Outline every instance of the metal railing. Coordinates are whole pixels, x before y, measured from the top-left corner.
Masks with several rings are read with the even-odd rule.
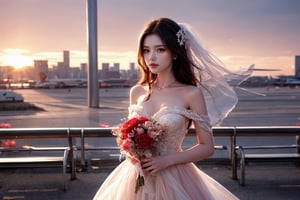
[[[113,137],[111,128],[101,128],[97,127],[95,128],[14,128],[0,129],[0,139],[19,139],[42,138],[64,138],[68,139],[68,143],[70,150],[70,155],[72,160],[73,158],[74,147],[73,142],[73,138],[80,138],[81,140],[80,148],[81,154],[81,161],[83,162],[85,159],[85,150],[84,139],[94,137]],[[235,152],[236,142],[237,137],[251,136],[295,136],[296,138],[295,144],[300,146],[300,126],[256,126],[238,127],[234,126],[232,127],[213,127],[213,132],[214,136],[218,137],[223,136],[230,138],[230,157],[232,168],[236,168],[237,163],[236,158]],[[195,135],[195,129],[191,128],[189,131],[188,136]],[[232,169],[232,178],[236,180],[237,176],[236,171]],[[72,170],[72,177],[75,177],[75,172],[76,171]],[[73,170],[75,167],[73,161],[72,166]],[[300,153],[300,149],[298,147],[298,153]]]

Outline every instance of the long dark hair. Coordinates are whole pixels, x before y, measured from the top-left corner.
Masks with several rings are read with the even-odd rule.
[[[141,68],[141,75],[138,84],[144,85],[148,85],[151,91],[151,87],[157,78],[157,74],[154,74],[150,71],[145,62],[143,53],[144,43],[145,38],[149,35],[155,34],[159,36],[162,41],[171,52],[172,55],[176,56],[176,59],[173,60],[172,69],[173,74],[177,81],[183,84],[196,86],[202,80],[198,80],[195,75],[193,69],[193,63],[189,59],[184,45],[181,46],[178,41],[176,34],[180,29],[180,27],[177,23],[170,19],[166,18],[160,18],[151,21],[147,24],[139,39],[138,54],[138,63]]]

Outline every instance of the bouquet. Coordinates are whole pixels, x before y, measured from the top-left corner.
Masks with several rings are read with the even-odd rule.
[[[135,117],[128,120],[119,127],[113,129],[113,133],[117,138],[117,145],[120,147],[122,155],[127,154],[132,157],[136,160],[136,164],[135,164],[138,174],[135,190],[136,193],[140,188],[140,187],[144,185],[144,177],[140,162],[140,159],[152,157],[152,156],[156,151],[156,145],[164,131],[164,127],[156,121],[150,119],[143,116]]]

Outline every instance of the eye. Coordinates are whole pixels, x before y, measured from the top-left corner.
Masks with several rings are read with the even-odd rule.
[[[157,48],[157,52],[165,52],[166,50],[166,49],[162,47],[158,47],[160,48]]]
[[[144,48],[143,51],[144,55],[146,53],[149,53],[149,49],[148,48]]]

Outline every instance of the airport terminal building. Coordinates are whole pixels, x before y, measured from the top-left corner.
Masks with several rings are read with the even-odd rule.
[[[300,79],[300,55],[296,56],[295,57],[295,77],[298,79]]]

